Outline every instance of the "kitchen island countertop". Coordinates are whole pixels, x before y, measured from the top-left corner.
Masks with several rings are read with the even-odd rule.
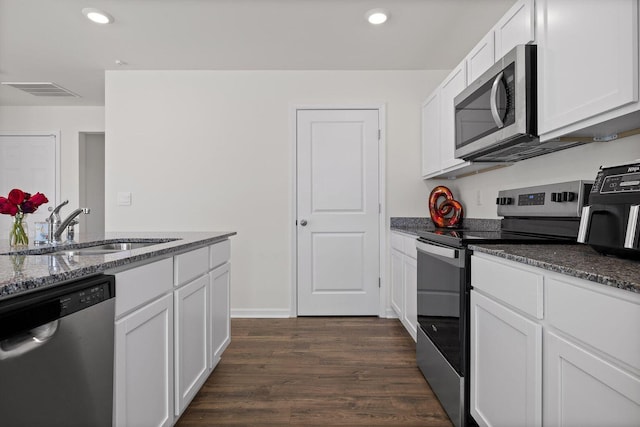
[[[31,246],[22,250],[10,248],[7,240],[0,240],[0,301],[28,292],[52,286],[134,263],[157,257],[166,257],[181,252],[213,244],[236,234],[235,232],[114,232],[99,236],[80,236],[73,244],[60,244],[55,247],[55,251],[78,249],[95,244],[118,242],[137,242],[154,241],[153,245],[135,249],[99,255],[77,255],[55,254],[47,253],[53,247],[49,245]],[[24,254],[27,250],[41,252],[38,254]]]
[[[485,253],[551,271],[587,280],[628,291],[640,293],[640,261],[602,255],[587,245],[577,244],[492,244],[490,245],[470,245],[469,248],[477,252]]]

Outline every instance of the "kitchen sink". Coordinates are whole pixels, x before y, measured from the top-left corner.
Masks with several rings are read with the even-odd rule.
[[[158,244],[163,242],[120,242],[116,243],[110,243],[93,246],[91,246],[75,249],[65,249],[52,252],[54,254],[62,254],[70,256],[91,255],[101,255],[142,248],[149,246]]]
[[[16,250],[1,254],[4,255],[52,255],[83,256],[112,254],[115,253],[143,248],[154,245],[170,242],[178,239],[158,238],[160,239],[141,239],[137,241],[121,241],[115,240],[110,242],[104,243],[91,244],[91,242],[74,244],[65,246],[52,246],[32,249]]]

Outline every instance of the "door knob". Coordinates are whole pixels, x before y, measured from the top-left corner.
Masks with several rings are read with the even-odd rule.
[[[307,224],[307,220],[303,219],[300,221],[300,225],[302,226],[306,226]]]

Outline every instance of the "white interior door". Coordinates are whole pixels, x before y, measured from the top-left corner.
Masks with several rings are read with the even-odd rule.
[[[22,134],[11,134],[5,133],[0,135],[0,196],[7,197],[10,190],[16,188],[32,194],[39,192],[44,194],[50,202],[40,207],[35,213],[26,216],[29,228],[29,239],[33,239],[34,221],[44,221],[49,215],[47,208],[55,205],[58,197],[57,146],[57,136],[53,134],[32,135]],[[0,231],[7,234],[0,235],[0,240],[8,238],[10,222],[14,219],[7,215],[0,215]]]
[[[297,110],[297,290],[299,315],[377,315],[379,307],[379,204],[378,196],[379,156],[379,111],[375,110]]]

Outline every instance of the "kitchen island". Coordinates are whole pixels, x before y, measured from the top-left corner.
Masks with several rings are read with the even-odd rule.
[[[110,276],[115,282],[115,303],[100,324],[110,323],[110,332],[101,335],[112,343],[113,359],[103,367],[109,378],[113,375],[113,402],[113,425],[122,426],[152,425],[169,427],[175,423],[216,366],[230,342],[230,296],[231,246],[229,238],[236,232],[186,232],[164,233],[149,232],[145,233],[109,233],[103,236],[81,236],[76,242],[67,244],[32,246],[18,250],[8,247],[7,242],[0,242],[0,309],[9,307],[27,298],[76,286],[80,279]],[[71,347],[82,353],[84,338],[79,334]],[[68,328],[63,306],[61,302],[59,328]],[[75,370],[76,364],[71,364],[63,369]],[[64,420],[54,419],[57,424],[64,425]],[[99,363],[93,371],[101,368]]]

